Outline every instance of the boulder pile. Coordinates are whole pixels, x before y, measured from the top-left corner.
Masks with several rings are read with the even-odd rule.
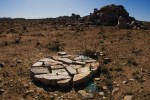
[[[118,5],[112,4],[111,5],[107,5],[99,9],[95,8],[92,14],[91,12],[90,15],[80,18],[79,21],[80,23],[84,23],[84,24],[88,23],[94,25],[101,25],[116,26],[120,29],[134,28],[139,29],[145,29],[145,26],[139,21],[138,21],[133,17],[129,16],[129,14],[126,10],[122,5]]]
[[[58,55],[47,58],[40,59],[38,62],[34,63],[31,67],[31,74],[30,72],[31,78],[35,81],[37,81],[43,83],[44,85],[53,86],[59,86],[63,88],[66,87],[70,87],[79,85],[87,82],[92,79],[95,75],[96,74],[98,73],[100,64],[99,63],[99,62],[89,57],[84,56],[82,55],[74,56],[74,57],[71,55],[67,55],[66,52],[58,52]]]

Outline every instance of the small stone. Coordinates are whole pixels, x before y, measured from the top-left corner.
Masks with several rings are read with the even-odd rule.
[[[126,81],[122,81],[123,84],[126,84],[128,82]]]
[[[107,90],[107,86],[103,86],[103,88],[102,86],[103,90]]]
[[[67,54],[68,53],[61,51],[63,52],[58,52],[58,55],[63,56]]]
[[[2,62],[0,62],[0,67],[5,67],[5,64]]]
[[[1,94],[6,91],[2,89],[0,89],[0,94]]]
[[[22,63],[23,61],[22,60],[18,60],[17,63]]]
[[[94,78],[95,81],[100,81],[100,78]]]
[[[93,99],[94,98],[93,94],[89,93],[87,93],[87,92],[83,90],[79,90],[78,92],[82,97],[84,99]]]
[[[43,64],[43,62],[37,62],[33,64],[32,67],[41,67]]]
[[[99,92],[99,93],[100,96],[104,96],[105,95],[104,92]]]
[[[111,61],[111,59],[109,58],[104,58],[104,59],[103,63],[106,64],[110,63]]]
[[[129,79],[129,81],[135,81],[135,79]]]
[[[114,88],[112,91],[112,95],[113,95],[119,91],[119,88]]]
[[[133,96],[131,95],[126,95],[124,98],[124,100],[132,100]]]

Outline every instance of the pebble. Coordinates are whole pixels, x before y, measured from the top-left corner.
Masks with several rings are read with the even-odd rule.
[[[5,64],[2,62],[0,62],[0,67],[5,67]]]
[[[0,90],[0,94],[4,92],[6,91],[2,89],[0,89]]]
[[[105,95],[104,92],[99,92],[99,93],[100,96],[104,96]]]
[[[131,95],[126,95],[124,98],[124,100],[132,100],[133,96]]]
[[[100,78],[94,78],[95,81],[100,81]]]
[[[103,88],[102,86],[103,90],[107,90],[107,86],[103,86]]]
[[[123,84],[126,84],[128,82],[126,81],[122,81]]]
[[[91,93],[88,93],[84,90],[79,90],[78,92],[82,97],[84,99],[93,99],[94,97],[95,96]]]
[[[17,63],[22,63],[23,61],[22,60],[18,60]]]
[[[113,95],[119,91],[119,88],[114,88],[112,91],[112,95]]]

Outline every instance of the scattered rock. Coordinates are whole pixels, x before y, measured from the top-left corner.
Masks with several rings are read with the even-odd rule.
[[[43,62],[37,62],[33,64],[32,67],[41,67],[43,64]]]
[[[2,62],[0,62],[0,67],[5,67],[5,64]]]
[[[87,92],[83,90],[79,90],[78,92],[82,97],[84,99],[93,99],[94,97],[94,95],[90,93],[87,93]]]
[[[126,95],[124,98],[124,100],[132,100],[133,96],[131,95]]]
[[[107,86],[103,86],[103,88],[102,86],[103,90],[107,90],[108,89]]]
[[[112,92],[112,96],[113,95],[119,91],[119,88],[117,87],[115,88],[113,88]]]
[[[1,94],[6,91],[2,89],[0,89],[0,94]]]
[[[63,56],[67,54],[66,52],[58,52],[59,57],[60,56]]]
[[[126,84],[128,82],[126,81],[122,81],[123,84]]]
[[[104,92],[100,92],[98,93],[100,96],[104,96],[105,95]]]
[[[18,60],[17,63],[22,63],[23,61],[22,60]]]
[[[109,58],[104,58],[104,59],[103,63],[106,64],[110,63],[111,61],[111,59]]]

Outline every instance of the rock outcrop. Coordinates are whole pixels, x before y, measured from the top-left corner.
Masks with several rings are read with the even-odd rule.
[[[87,24],[87,22],[90,26],[90,24],[93,25],[101,25],[116,26],[120,29],[134,28],[137,29],[146,29],[146,27],[139,21],[138,21],[133,17],[129,16],[129,14],[125,8],[121,5],[120,5],[110,4],[112,5],[107,5],[99,9],[95,8],[92,14],[91,12],[90,15],[80,18],[79,21],[81,23]]]

